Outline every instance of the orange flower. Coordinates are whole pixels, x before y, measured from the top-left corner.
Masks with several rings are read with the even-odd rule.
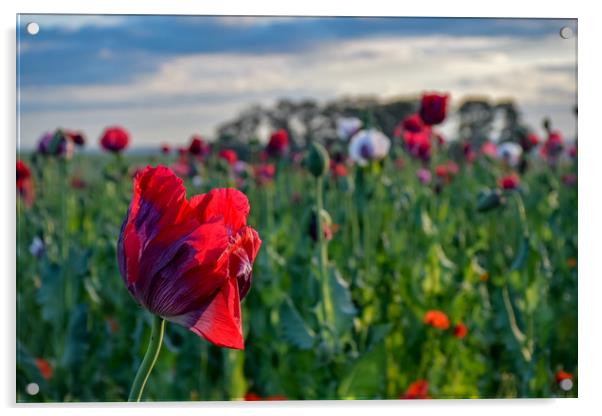
[[[562,370],[560,370],[556,372],[555,377],[556,383],[558,384],[562,381],[566,379],[572,380],[572,374],[570,373],[568,373]]]
[[[450,324],[448,318],[446,314],[440,311],[436,310],[430,310],[425,313],[424,318],[424,323],[438,329],[444,330],[448,329]]]
[[[428,382],[425,380],[417,380],[409,385],[405,393],[399,397],[402,399],[430,399],[431,397],[427,394],[428,390]]]
[[[575,258],[571,257],[566,259],[566,264],[568,268],[572,268],[576,267],[577,264],[577,260]]]
[[[455,326],[453,332],[453,336],[459,339],[460,339],[464,338],[467,334],[468,332],[467,328],[462,322],[458,322]]]
[[[45,360],[41,358],[35,358],[34,360],[35,364],[37,367],[42,376],[45,380],[49,380],[52,376],[53,372],[51,365]]]

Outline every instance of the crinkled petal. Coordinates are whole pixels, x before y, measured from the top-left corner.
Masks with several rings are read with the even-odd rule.
[[[198,218],[201,223],[206,222],[216,217],[222,217],[226,225],[231,231],[231,233],[235,233],[241,228],[246,225],[246,221],[250,210],[247,197],[241,192],[232,188],[224,188],[222,189],[215,189],[205,194],[192,197],[190,201],[191,208],[195,210]]]

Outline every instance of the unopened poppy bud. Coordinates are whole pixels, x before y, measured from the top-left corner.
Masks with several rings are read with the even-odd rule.
[[[481,212],[485,212],[496,208],[501,205],[503,205],[505,201],[503,196],[501,190],[497,189],[490,190],[484,191],[480,193],[477,202],[477,211]]]
[[[315,177],[322,177],[327,173],[329,165],[329,156],[327,151],[320,143],[313,142],[310,147],[305,161],[306,167]]]

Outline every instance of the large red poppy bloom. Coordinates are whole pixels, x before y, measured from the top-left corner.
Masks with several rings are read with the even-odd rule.
[[[279,129],[271,135],[270,139],[266,147],[266,151],[269,156],[277,157],[281,156],[285,153],[288,148],[289,141],[289,137],[287,131],[283,129]]]
[[[101,137],[100,144],[105,150],[117,153],[121,151],[127,147],[129,142],[129,135],[127,131],[121,127],[113,126],[105,129]]]
[[[148,166],[134,178],[134,194],[122,227],[118,243],[118,262],[121,275],[129,291],[138,303],[153,313],[183,326],[217,346],[244,349],[241,324],[240,300],[247,294],[251,284],[252,265],[260,246],[261,241],[256,231],[245,224],[250,207],[245,195],[234,189],[215,189],[206,194],[196,195],[187,202],[183,182],[169,169],[163,166],[153,168]]]
[[[430,399],[430,396],[428,394],[428,381],[424,380],[417,380],[409,385],[406,391],[399,399]]]
[[[440,124],[446,117],[448,95],[432,94],[424,94],[421,100],[420,117],[426,125],[433,125]]]
[[[433,327],[437,329],[443,330],[447,330],[450,324],[449,320],[446,314],[441,311],[437,310],[428,310],[425,314],[423,319],[424,323]]]
[[[468,331],[467,327],[465,326],[463,322],[458,322],[454,327],[453,332],[453,336],[459,339],[463,338],[467,335]]]

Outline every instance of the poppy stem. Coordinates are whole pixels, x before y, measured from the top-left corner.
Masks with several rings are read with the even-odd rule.
[[[328,259],[327,244],[325,240],[321,214],[323,209],[323,177],[321,176],[316,179],[316,189],[317,233],[319,248],[319,265],[322,283],[322,301],[324,317],[324,322],[329,328],[332,324],[332,307],[330,301],[330,292],[328,270]]]
[[[130,402],[140,402],[145,385],[154,366],[158,358],[162,343],[165,327],[165,320],[159,316],[153,314],[152,329],[151,336],[149,341],[149,345],[132,385],[130,394],[128,400]]]

